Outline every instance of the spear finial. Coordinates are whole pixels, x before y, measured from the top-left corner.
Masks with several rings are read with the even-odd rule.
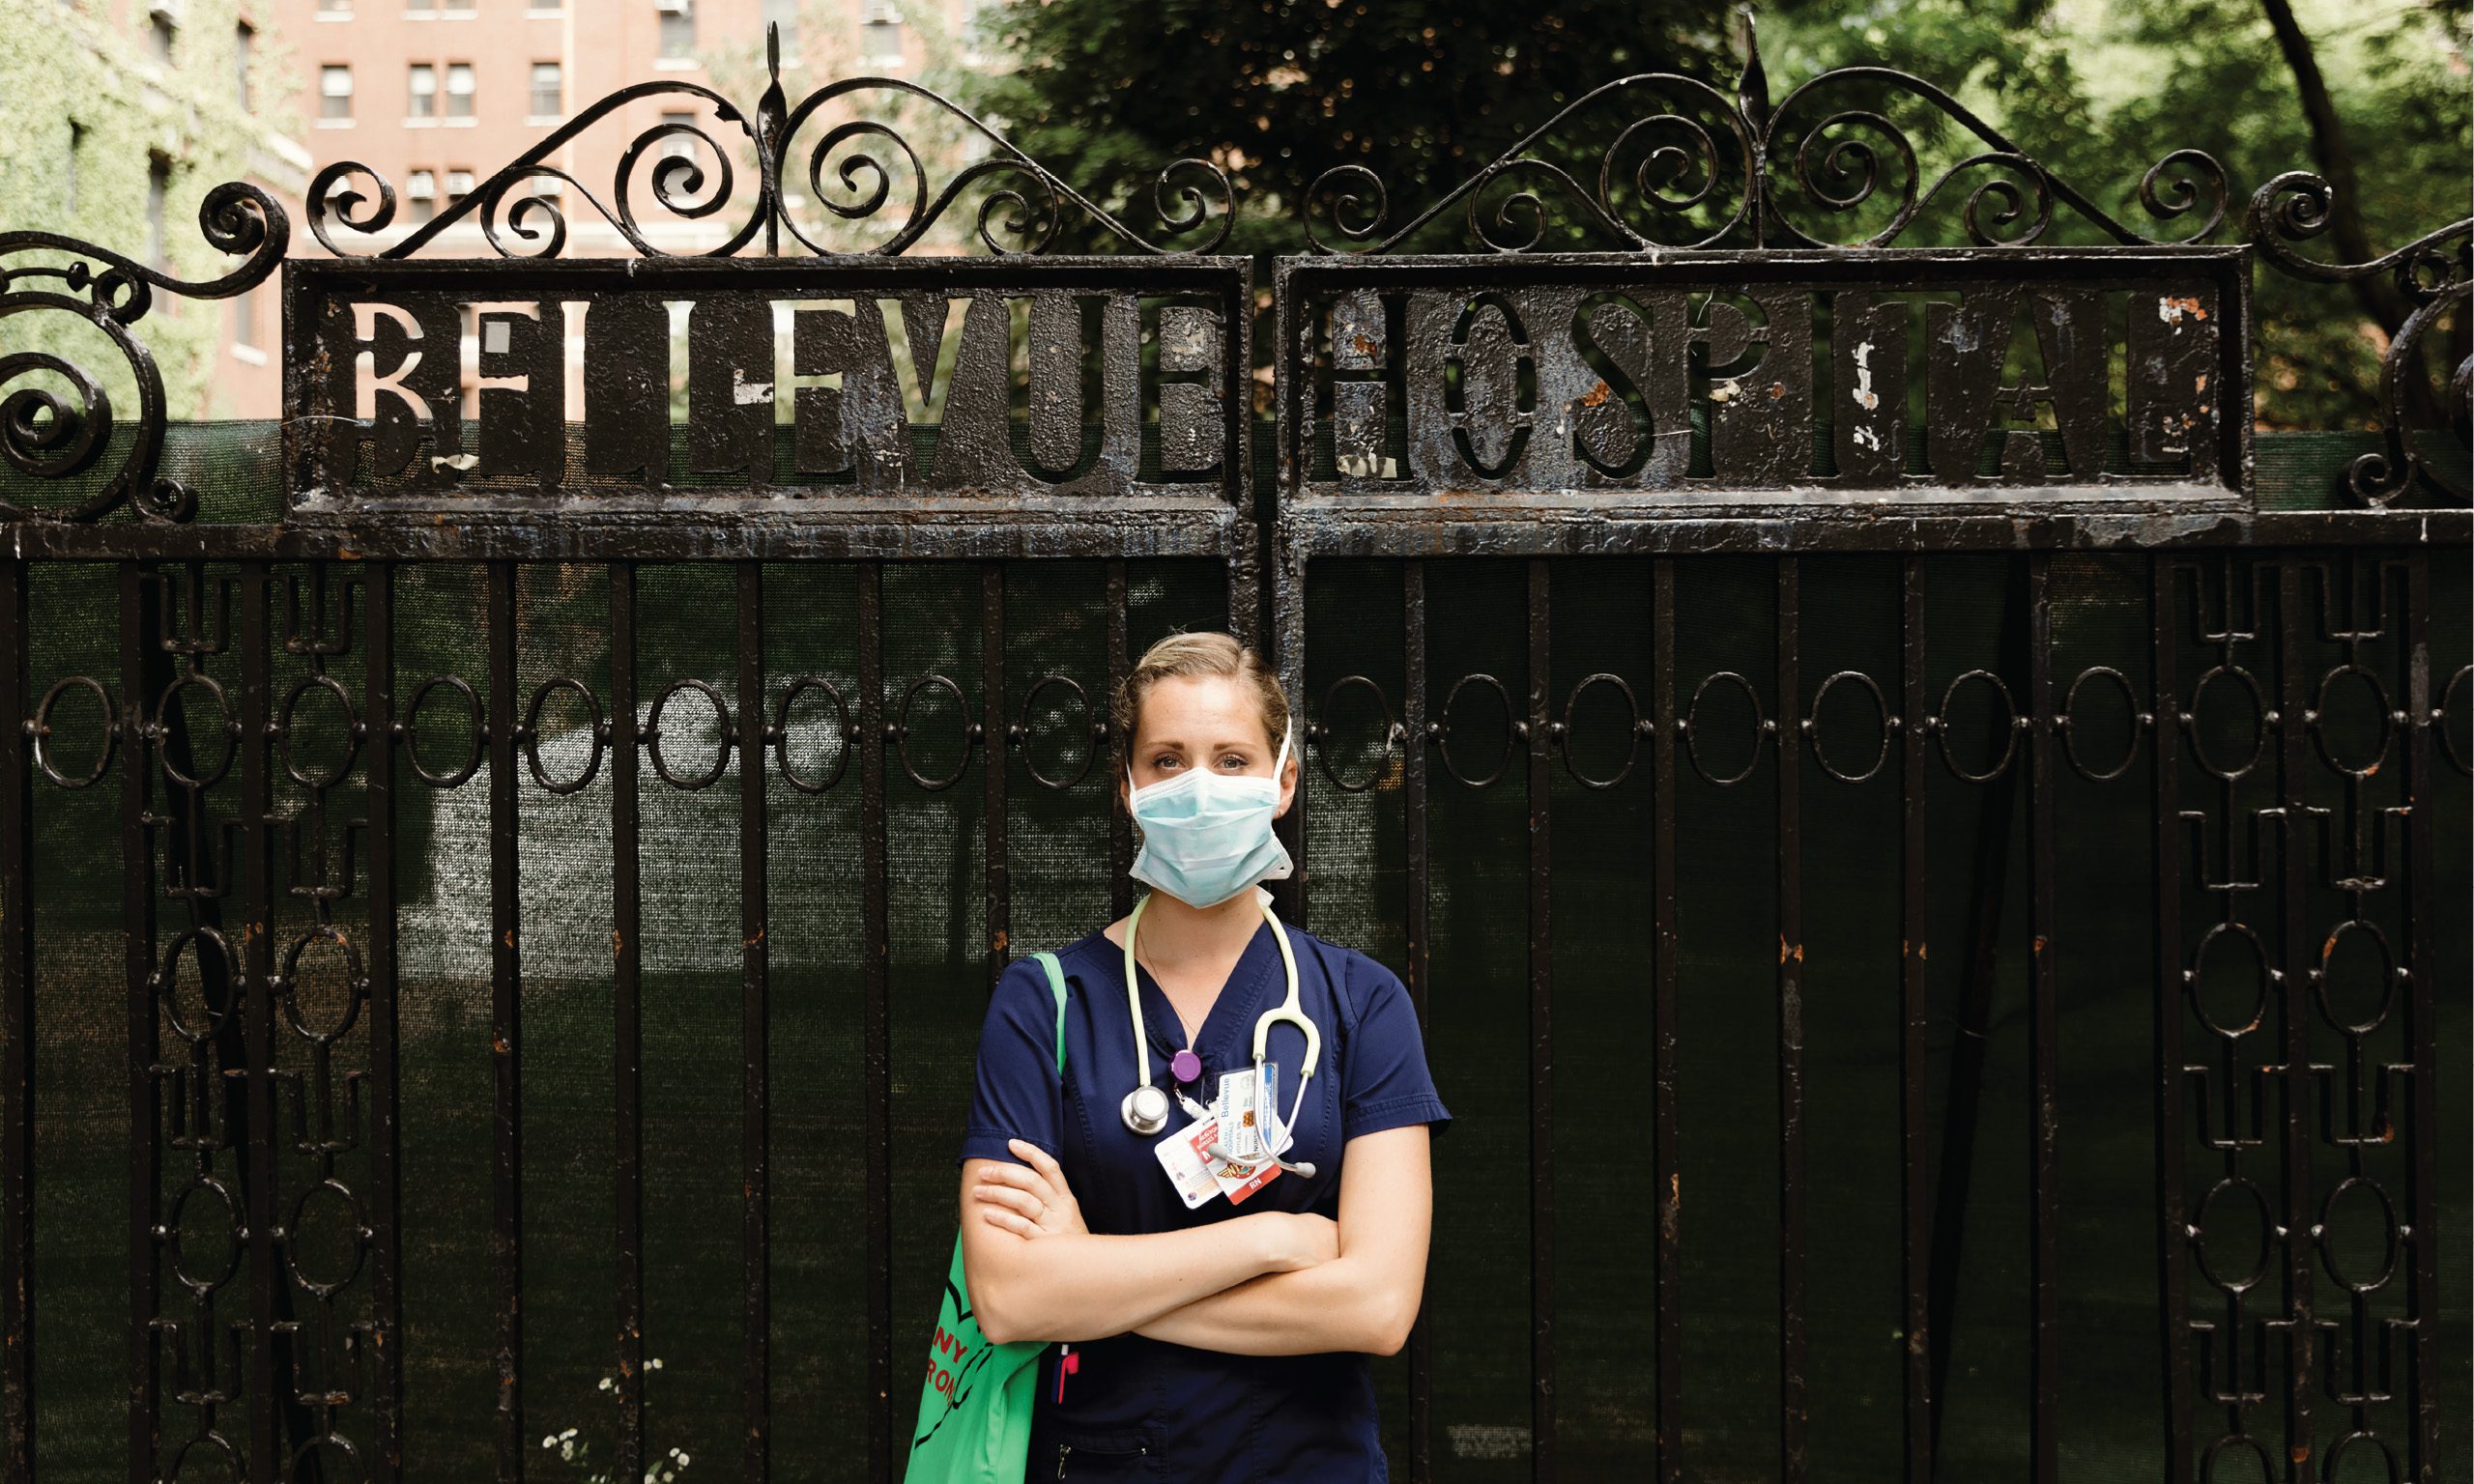
[[[1769,92],[1765,70],[1758,48],[1757,18],[1754,9],[1748,5],[1740,9],[1745,43],[1745,59],[1739,84],[1739,102],[1743,115],[1758,132],[1766,130],[1770,113]]]

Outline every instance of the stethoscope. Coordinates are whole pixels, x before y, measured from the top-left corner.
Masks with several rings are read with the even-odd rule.
[[[1317,1172],[1310,1161],[1290,1162],[1281,1156],[1293,1141],[1293,1130],[1309,1082],[1319,1060],[1320,1041],[1318,1027],[1302,1011],[1297,967],[1286,930],[1267,902],[1257,902],[1265,920],[1271,925],[1283,961],[1286,983],[1286,1000],[1258,1016],[1253,1032],[1252,1062],[1259,1089],[1271,1026],[1283,1021],[1293,1023],[1304,1033],[1307,1048],[1290,1112],[1278,1130],[1264,1129],[1268,1157],[1281,1168],[1309,1179]],[[1150,898],[1146,894],[1136,905],[1127,923],[1124,949],[1125,976],[1137,1056],[1139,1085],[1128,1093],[1121,1105],[1124,1124],[1136,1136],[1155,1137],[1166,1127],[1171,1106],[1169,1096],[1152,1081],[1149,1046],[1139,1000],[1135,953],[1136,928]],[[1190,1050],[1177,1053],[1177,1063],[1191,1062],[1193,1076],[1184,1075],[1186,1067],[1171,1064],[1183,1082],[1199,1077],[1200,1062]],[[1193,1118],[1208,1117],[1208,1110],[1179,1090],[1178,1099]],[[1216,1143],[1207,1151],[1215,1159],[1231,1160],[1231,1156]]]

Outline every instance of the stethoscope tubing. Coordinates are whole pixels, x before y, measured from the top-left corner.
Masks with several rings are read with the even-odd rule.
[[[1259,1088],[1272,1025],[1285,1021],[1298,1026],[1308,1045],[1290,1112],[1278,1129],[1265,1129],[1266,1153],[1277,1164],[1310,1177],[1312,1164],[1293,1164],[1281,1157],[1294,1143],[1293,1131],[1309,1082],[1319,1061],[1321,1042],[1318,1026],[1303,1012],[1298,970],[1288,933],[1267,901],[1257,903],[1264,919],[1272,927],[1283,962],[1286,995],[1281,1004],[1259,1014],[1252,1035],[1252,1063]],[[1138,1088],[1126,1099],[1122,1114],[1131,1131],[1144,1137],[1159,1132],[1157,1127],[1145,1129],[1136,1110],[1144,1091],[1156,1089],[1151,1073],[1149,1031],[1142,1017],[1135,955],[1136,929],[1151,896],[1144,894],[1128,919],[1123,955],[1128,1000],[1137,1057]],[[1191,1115],[1200,1119],[1208,1113],[1179,1088],[1176,1098]],[[1235,1161],[1216,1141],[1208,1150],[1214,1157]]]

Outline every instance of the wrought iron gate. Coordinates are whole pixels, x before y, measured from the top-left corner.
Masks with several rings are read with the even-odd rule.
[[[72,253],[76,267],[11,265],[0,314],[64,314],[126,359],[135,420],[115,422],[103,386],[48,354],[0,359],[67,379],[7,402],[0,489],[0,1374],[9,1477],[506,1478],[569,1467],[545,1397],[607,1405],[617,1476],[666,1463],[646,1402],[672,1385],[746,1477],[894,1477],[915,1380],[902,1357],[951,1237],[947,1161],[979,999],[1019,941],[1083,929],[1130,904],[1103,697],[1138,642],[1174,624],[1227,624],[1276,654],[1308,705],[1309,800],[1285,909],[1410,984],[1459,1126],[1437,1148],[1439,1227],[1426,1319],[1389,1363],[1386,1427],[1408,1477],[2060,1476],[2065,1456],[2143,1460],[2168,1479],[2439,1477],[2463,1345],[2443,1334],[2446,1014],[2462,1029],[2465,490],[2460,452],[2413,427],[2403,389],[2449,315],[2464,315],[2468,224],[2330,269],[2301,256],[2327,187],[2280,176],[2253,198],[2241,244],[2220,231],[2229,183],[2204,156],[2169,156],[2142,184],[2159,218],[2204,218],[2159,243],[2107,214],[1918,78],[1831,73],[1772,112],[1756,63],[1735,98],[1683,77],[1626,78],[1576,102],[1406,226],[1384,236],[1381,185],[1352,166],[1327,182],[1354,255],[1282,258],[1273,270],[1275,420],[1258,428],[1251,396],[1255,266],[1215,255],[1236,206],[1225,176],[1185,160],[1158,187],[1165,235],[1146,239],[948,103],[986,141],[934,200],[919,186],[880,251],[810,253],[782,187],[805,128],[813,178],[880,126],[821,128],[850,82],[748,110],[684,85],[651,84],[589,109],[454,210],[365,255],[331,232],[377,232],[352,164],[313,185],[309,220],[335,257],[292,260],[277,204],[244,184],[201,215],[245,263],[205,284],[174,282],[107,249],[29,231],[0,249]],[[2385,446],[2325,469],[2350,508],[2265,508],[2248,415],[2252,260],[2331,280],[2395,271],[2420,307],[2393,345]],[[576,132],[648,91],[695,93],[756,151],[752,214],[709,258],[661,256],[635,231],[632,162],[661,136],[693,134],[721,167],[655,167],[664,206],[704,215],[730,206],[729,151],[666,122],[628,151],[610,217],[647,255],[561,261],[557,211],[519,196]],[[151,362],[131,328],[158,288],[202,298],[285,272],[281,459],[167,425]],[[1797,224],[1847,191],[1838,130],[1888,130],[1912,174],[1885,226],[1836,244]],[[1843,85],[1922,98],[1989,150],[1919,190],[1887,121],[1812,100]],[[1972,246],[1897,244],[1960,169],[2006,172],[1964,212]],[[1594,191],[1554,162],[1558,130],[1588,109],[1640,119],[1609,145]],[[1664,128],[1704,184],[1625,191],[1618,157]],[[972,186],[988,257],[906,256]],[[1537,252],[1540,179],[1615,250]],[[423,261],[459,214],[516,257]],[[1063,213],[1097,221],[1125,250],[1038,252]],[[71,1130],[106,1100],[127,1142],[115,1166]],[[1398,254],[1465,204],[1470,252]],[[2045,244],[2057,201],[2120,245]],[[2125,1251],[2139,1339],[2104,1308]],[[581,417],[561,375],[570,333],[584,356]]]

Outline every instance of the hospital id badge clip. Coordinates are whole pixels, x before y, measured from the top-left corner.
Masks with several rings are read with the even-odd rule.
[[[1160,1138],[1153,1147],[1156,1155],[1188,1210],[1195,1209],[1222,1193],[1222,1184],[1215,1178],[1214,1163],[1207,1152],[1217,1135],[1217,1123],[1204,1117]]]
[[[1249,1164],[1265,1160],[1271,1153],[1262,1112],[1277,1099],[1277,1064],[1264,1064],[1258,1088],[1253,1068],[1223,1073],[1214,1106],[1215,1121],[1227,1135],[1221,1142],[1223,1151],[1232,1160]]]

